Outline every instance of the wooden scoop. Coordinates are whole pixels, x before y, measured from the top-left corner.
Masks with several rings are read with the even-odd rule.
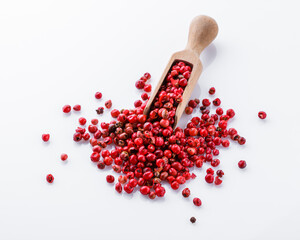
[[[183,100],[177,107],[173,128],[175,128],[190,98],[190,96],[199,78],[202,71],[202,64],[199,58],[201,52],[214,40],[217,35],[218,31],[218,26],[215,20],[207,16],[200,15],[194,18],[190,25],[188,41],[185,50],[178,52],[174,53],[171,57],[161,77],[144,110],[144,114],[147,115],[149,114],[151,106],[156,96],[168,73],[171,67],[175,61],[182,61],[186,62],[192,66],[192,71],[186,87],[183,94]]]

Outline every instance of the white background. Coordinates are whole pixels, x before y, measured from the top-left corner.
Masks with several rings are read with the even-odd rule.
[[[300,211],[299,176],[300,172],[299,153],[299,121],[300,113],[298,102],[300,39],[299,26],[300,18],[298,1],[235,1],[231,0],[223,1],[67,1],[16,1],[0,0],[0,105],[1,109],[0,168],[0,240],[97,239],[227,239],[233,240],[262,239],[300,239],[299,221]],[[234,144],[227,150],[220,150],[221,167],[225,172],[224,183],[219,187],[209,185],[204,182],[205,167],[194,171],[198,177],[187,184],[193,195],[187,200],[181,196],[181,191],[174,192],[167,186],[166,198],[151,201],[137,193],[131,196],[117,194],[112,186],[106,183],[105,176],[112,171],[99,171],[89,159],[90,151],[89,145],[78,145],[71,140],[80,114],[90,119],[97,116],[94,110],[108,99],[112,99],[114,108],[131,107],[141,93],[133,87],[135,82],[146,70],[153,75],[151,83],[155,86],[171,54],[184,48],[187,40],[189,22],[199,13],[213,16],[219,24],[219,34],[213,45],[209,46],[202,55],[204,70],[192,97],[207,97],[209,87],[215,86],[225,108],[234,108],[237,116],[230,122],[247,140],[245,147]],[[82,104],[81,114],[73,112],[67,116],[60,109],[65,104]],[[41,136],[43,132],[48,132],[52,135],[49,144],[42,143]],[[203,206],[198,208],[191,203],[194,196],[202,198]],[[241,171],[236,164],[241,159],[247,160],[248,167]],[[257,117],[258,110],[265,110],[269,117],[264,121]],[[44,178],[49,172],[55,176],[54,184],[48,184]],[[63,152],[70,154],[67,162],[62,162],[59,155]],[[94,99],[95,91],[101,91],[104,97],[101,101]],[[192,215],[197,218],[196,224],[191,224],[189,220]],[[184,126],[188,118],[183,118],[179,126]]]

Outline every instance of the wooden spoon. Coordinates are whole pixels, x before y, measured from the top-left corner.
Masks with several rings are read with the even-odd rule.
[[[202,71],[202,64],[199,58],[201,52],[214,40],[217,35],[218,31],[218,26],[215,20],[210,17],[201,15],[193,19],[190,25],[188,41],[185,50],[178,52],[174,53],[171,57],[161,77],[144,110],[144,114],[147,115],[149,114],[151,106],[171,67],[175,61],[182,61],[186,62],[192,66],[192,71],[186,87],[183,94],[183,101],[177,106],[173,128],[175,128],[189,100],[191,94],[199,78]]]

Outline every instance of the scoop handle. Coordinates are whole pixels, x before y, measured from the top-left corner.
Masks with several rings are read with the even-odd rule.
[[[200,16],[195,17],[192,21],[190,25],[189,32],[188,41],[186,46],[186,50],[190,50],[194,52],[196,55],[200,56],[200,54],[203,50],[205,48],[214,40],[218,33],[218,26],[216,22],[213,18],[204,15],[200,15]]]

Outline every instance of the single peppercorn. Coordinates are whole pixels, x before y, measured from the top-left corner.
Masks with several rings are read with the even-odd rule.
[[[44,142],[48,142],[50,138],[50,134],[42,134],[42,139]]]
[[[81,105],[77,105],[79,104],[75,105],[74,104],[73,109],[75,111],[80,111],[81,109]]]
[[[205,180],[206,182],[211,184],[211,182],[212,184],[214,180],[214,176],[212,174],[208,174],[205,176]]]
[[[194,205],[197,206],[201,206],[202,204],[201,200],[199,198],[195,197],[193,200]]]
[[[71,106],[69,105],[65,105],[65,107],[64,105],[62,109],[64,113],[69,113],[71,110]]]
[[[104,107],[98,107],[100,108],[96,109],[97,114],[103,114],[104,110]]]
[[[216,172],[217,176],[222,177],[223,177],[224,173],[222,170],[219,170]]]
[[[258,112],[258,117],[261,119],[265,119],[267,116],[266,112],[262,111]]]
[[[79,120],[78,120],[80,125],[85,125],[87,121],[85,118],[81,117],[80,116]]]
[[[211,87],[209,90],[209,94],[211,95],[215,94],[216,91],[214,87]]]
[[[106,177],[106,181],[109,183],[113,183],[115,179],[114,176],[110,175],[107,175]]]
[[[222,101],[218,98],[217,98],[213,100],[213,105],[216,106],[220,106],[221,102]]]
[[[196,218],[195,217],[191,217],[190,220],[191,223],[195,223],[196,222]]]
[[[64,153],[62,154],[61,155],[61,160],[64,161],[68,159],[68,155]]]
[[[49,183],[53,183],[54,179],[54,178],[52,174],[48,174],[46,177],[47,182]]]
[[[245,160],[240,160],[238,163],[238,167],[242,169],[244,169],[247,165]]]
[[[183,197],[187,198],[188,197],[190,196],[190,189],[188,188],[184,188],[186,189],[183,189],[182,193]]]
[[[108,110],[109,109],[112,107],[112,102],[113,101],[109,100],[105,102],[105,106]]]
[[[185,112],[188,116],[189,115],[193,113],[193,108],[189,106],[185,108]]]
[[[102,97],[102,93],[100,92],[96,92],[95,95],[96,100],[97,99],[101,99]]]

